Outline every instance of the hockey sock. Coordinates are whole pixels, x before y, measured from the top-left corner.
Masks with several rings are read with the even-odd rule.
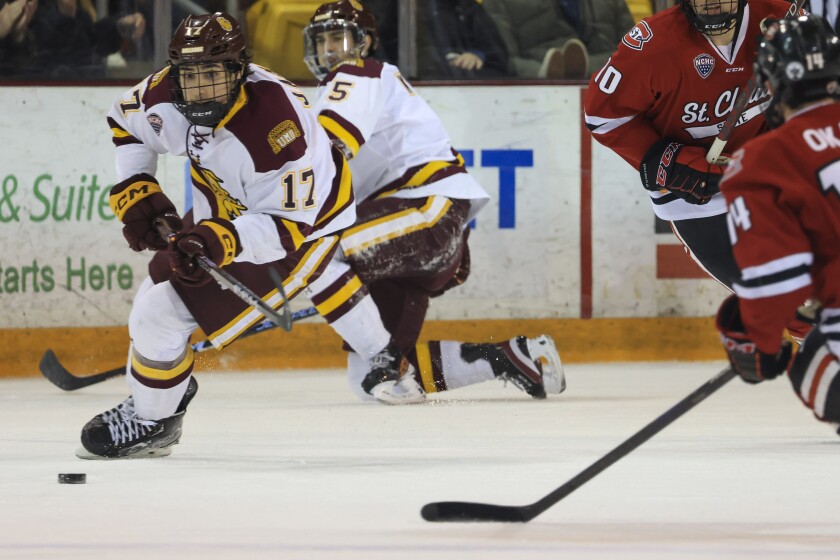
[[[496,378],[490,362],[485,358],[494,351],[499,352],[496,344],[471,344],[454,341],[431,341],[427,343],[418,343],[415,348],[416,356],[412,356],[417,372],[418,381],[427,393],[439,392],[483,382]],[[462,348],[480,348],[479,352],[463,353]]]

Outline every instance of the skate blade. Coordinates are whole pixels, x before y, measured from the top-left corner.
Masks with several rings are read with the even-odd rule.
[[[172,451],[171,447],[157,448],[146,448],[126,456],[118,457],[105,457],[93,454],[88,451],[83,447],[79,447],[75,453],[76,457],[85,460],[101,460],[108,461],[113,460],[162,458],[170,455]]]
[[[420,404],[425,402],[426,398],[426,394],[413,379],[405,377],[399,382],[389,381],[378,384],[372,389],[371,394],[376,400],[385,404],[394,405]]]
[[[544,388],[547,394],[560,394],[565,390],[566,384],[563,365],[552,337],[544,335],[528,341],[530,351],[532,356],[536,356],[536,359],[540,361],[543,371],[543,382]]]

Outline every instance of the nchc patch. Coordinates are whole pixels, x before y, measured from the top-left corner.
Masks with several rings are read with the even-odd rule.
[[[268,135],[268,141],[274,153],[277,154],[284,148],[290,144],[301,135],[300,131],[294,122],[290,120],[285,120],[273,128]]]
[[[147,116],[147,120],[154,131],[159,137],[163,126],[163,120],[157,113],[152,113]]]
[[[703,53],[694,58],[694,64],[695,68],[700,76],[705,79],[711,74],[715,64],[715,60],[710,54]]]

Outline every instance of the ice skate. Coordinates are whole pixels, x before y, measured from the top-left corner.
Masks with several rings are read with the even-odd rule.
[[[416,404],[424,402],[426,398],[425,393],[414,377],[415,369],[402,355],[392,342],[384,349],[370,359],[371,370],[362,382],[362,388],[369,394],[379,401],[388,404]]]
[[[175,414],[167,418],[159,420],[145,420],[138,417],[134,405],[134,397],[130,396],[118,406],[96,416],[84,426],[81,436],[82,447],[76,453],[77,457],[84,459],[106,459],[162,457],[171,454],[171,446],[178,443],[182,430],[183,418],[188,405],[197,392],[198,385],[194,377],[191,377],[185,394]]]
[[[510,382],[536,399],[545,399],[547,394],[560,394],[565,388],[565,380],[562,363],[552,338],[547,335],[541,335],[535,338],[529,339],[524,336],[518,336],[502,344],[462,344],[462,359],[471,363],[481,358],[489,362],[496,377]]]

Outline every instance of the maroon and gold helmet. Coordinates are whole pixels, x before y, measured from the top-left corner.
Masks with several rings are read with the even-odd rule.
[[[229,111],[247,74],[248,57],[245,38],[236,19],[222,11],[210,14],[190,15],[181,22],[170,42],[169,49],[170,76],[173,94],[173,103],[192,125],[215,126]]]
[[[378,46],[379,39],[374,15],[357,0],[340,0],[321,5],[314,13],[304,31],[304,60],[310,70],[317,78],[322,79],[331,69],[344,60],[372,56]],[[324,32],[346,30],[348,37],[343,49],[336,52],[318,54],[318,36]],[[370,47],[365,51],[365,37],[370,37]],[[353,43],[348,43],[351,38]]]

